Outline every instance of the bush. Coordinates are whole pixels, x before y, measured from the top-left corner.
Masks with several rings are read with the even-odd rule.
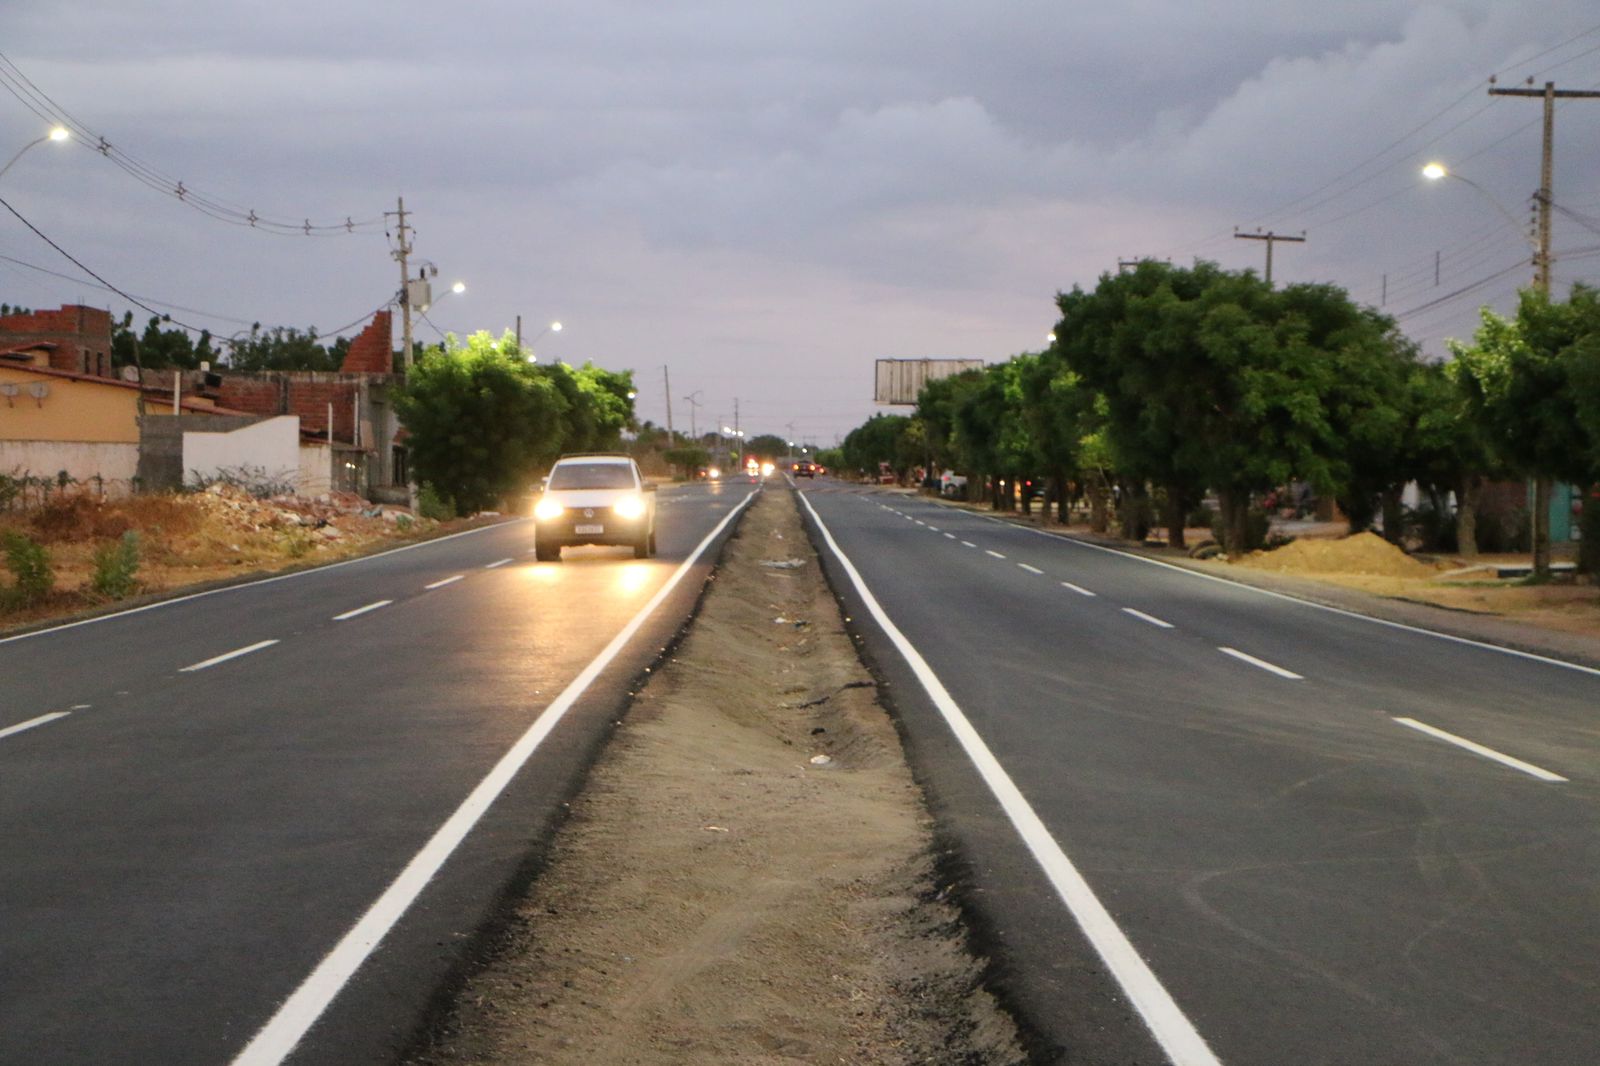
[[[138,533],[129,529],[116,541],[97,550],[93,557],[94,570],[91,580],[91,588],[96,594],[114,600],[124,598],[136,590],[138,584],[136,576],[140,563],[140,546]]]
[[[1190,509],[1185,518],[1186,528],[1205,528],[1209,529],[1214,527],[1215,512],[1210,508],[1202,504]]]
[[[450,496],[441,494],[429,483],[424,483],[419,487],[417,501],[417,512],[421,517],[438,521],[444,521],[456,517],[456,504]]]
[[[1430,552],[1454,553],[1458,550],[1455,517],[1452,512],[1443,512],[1424,500],[1418,508],[1404,510],[1404,527],[1406,534],[1417,542],[1420,550]]]
[[[29,606],[41,601],[50,594],[54,586],[54,573],[47,550],[32,539],[20,534],[8,531],[2,541],[7,566],[12,573],[14,581],[10,596],[19,606]]]

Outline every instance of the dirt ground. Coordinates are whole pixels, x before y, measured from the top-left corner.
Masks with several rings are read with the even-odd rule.
[[[787,491],[768,491],[747,513],[685,642],[644,689],[593,773],[530,896],[520,903],[494,957],[460,994],[456,1010],[411,1066],[455,1066],[463,1063],[558,1064],[1017,1063],[1025,1061],[1011,1023],[980,984],[981,965],[966,950],[958,913],[936,882],[930,822],[892,727],[850,642]]]
[[[139,496],[101,501],[87,495],[63,496],[33,510],[0,513],[0,534],[15,532],[44,546],[54,574],[54,591],[41,602],[21,606],[5,595],[10,576],[0,569],[0,631],[115,605],[91,589],[95,554],[131,531],[138,535],[139,560],[133,597],[157,595],[211,582],[333,561],[469,526],[467,519],[443,524],[412,516],[406,508],[378,507],[345,493],[320,501],[291,498],[261,500],[231,486],[217,485],[201,493]]]
[[[1375,534],[1365,533],[1335,539],[1303,538],[1268,552],[1257,552],[1237,561],[1204,564],[1223,573],[1235,567],[1293,575],[1389,597],[1506,619],[1521,624],[1600,639],[1600,586],[1567,578],[1536,585],[1513,579],[1496,579],[1493,569],[1494,564],[1528,564],[1527,556],[1484,556],[1470,561],[1454,557],[1434,559],[1408,555]]]

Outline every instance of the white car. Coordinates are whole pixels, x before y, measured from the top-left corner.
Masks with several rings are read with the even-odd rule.
[[[629,455],[604,453],[563,455],[554,465],[534,508],[536,560],[559,561],[563,546],[584,544],[632,546],[636,558],[647,558],[655,554],[656,486],[646,481],[634,460]]]

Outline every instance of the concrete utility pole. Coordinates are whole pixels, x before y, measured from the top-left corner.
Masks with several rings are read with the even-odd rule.
[[[664,389],[664,394],[666,406],[666,416],[669,446],[673,443],[673,430],[670,391],[670,377],[667,365],[663,365]]]
[[[1600,98],[1600,90],[1557,90],[1553,82],[1546,82],[1542,89],[1530,87],[1508,89],[1496,88],[1492,79],[1488,95],[1540,98],[1543,102],[1543,130],[1541,164],[1541,182],[1538,194],[1537,246],[1534,261],[1536,290],[1547,299],[1550,295],[1552,262],[1551,243],[1551,217],[1552,209],[1554,106],[1556,99]],[[1549,506],[1553,479],[1542,475],[1535,478],[1531,523],[1534,574],[1547,577],[1550,569]]]
[[[411,228],[406,225],[406,213],[402,196],[397,201],[397,211],[384,214],[396,216],[398,239],[393,255],[400,265],[401,279],[400,295],[403,333],[403,370],[409,370],[413,361],[413,344],[408,257],[412,249],[407,238]]]
[[[1300,236],[1281,235],[1274,232],[1241,233],[1236,230],[1233,236],[1237,239],[1252,239],[1266,241],[1266,247],[1265,280],[1270,289],[1272,284],[1273,264],[1273,246],[1275,242],[1290,242],[1303,243],[1307,239],[1303,230]]]

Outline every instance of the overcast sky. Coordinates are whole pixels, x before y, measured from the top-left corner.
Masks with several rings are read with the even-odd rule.
[[[613,0],[434,3],[287,0],[250,6],[171,0],[7,0],[0,16],[0,50],[42,94],[145,167],[204,196],[271,218],[322,223],[380,218],[403,195],[416,224],[415,253],[469,290],[440,299],[416,335],[508,329],[520,313],[526,337],[558,318],[567,328],[538,341],[539,357],[636,371],[641,417],[666,422],[663,367],[669,368],[675,428],[732,423],[737,397],[742,428],[829,443],[872,414],[873,360],[884,357],[967,357],[996,361],[1040,346],[1055,320],[1054,296],[1140,255],[1260,268],[1263,242],[1233,239],[1235,226],[1309,236],[1276,249],[1275,281],[1334,281],[1365,302],[1380,303],[1431,351],[1470,331],[1480,302],[1506,307],[1529,273],[1520,220],[1538,183],[1539,102],[1486,96],[1488,77],[1600,89],[1600,9],[1590,0],[1416,4],[1390,0],[1040,2]],[[219,221],[142,183],[88,146],[40,144],[0,180],[0,197],[109,282],[224,336],[257,321],[331,331],[393,298],[399,274],[381,225],[338,236],[285,236]],[[1559,284],[1599,275],[1600,209],[1600,100],[1568,102],[1557,110],[1555,201]],[[124,310],[116,294],[34,270],[78,271],[3,210],[0,217],[0,300],[38,307],[78,302]],[[47,125],[10,92],[0,92],[0,155],[6,159]],[[1423,184],[1416,169],[1437,156],[1475,183]]]

